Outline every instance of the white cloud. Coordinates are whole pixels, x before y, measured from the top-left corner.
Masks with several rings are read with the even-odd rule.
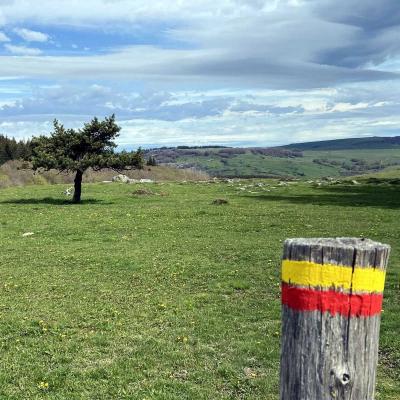
[[[119,118],[168,121],[179,121],[187,119],[202,119],[212,116],[263,117],[268,121],[273,118],[301,115],[321,119],[354,117],[354,113],[368,111],[371,118],[378,115],[384,117],[399,108],[399,103],[394,101],[386,101],[384,97],[376,97],[352,91],[354,97],[369,97],[370,101],[356,101],[349,98],[345,102],[346,92],[342,90],[328,91],[324,90],[292,91],[259,90],[195,91],[145,91],[138,93],[127,88],[120,90],[110,86],[96,84],[88,85],[43,85],[30,95],[26,93],[13,107],[0,108],[0,117],[11,117],[33,115],[59,115],[67,112],[71,115],[86,117],[93,115],[106,115],[114,111]],[[394,86],[393,92],[399,87]],[[390,99],[389,92],[386,97]],[[8,88],[7,94],[11,93]]]
[[[85,25],[102,23],[135,22],[145,19],[160,20],[170,19],[181,20],[195,20],[213,17],[219,18],[228,16],[235,17],[247,14],[255,14],[262,11],[265,5],[273,5],[272,9],[275,8],[276,0],[269,0],[260,2],[235,0],[209,0],[195,1],[191,0],[173,1],[155,0],[151,1],[145,0],[119,0],[115,1],[105,0],[59,0],[41,0],[40,2],[28,0],[8,0],[2,2],[1,9],[4,20],[11,24],[16,24],[29,21],[46,24],[55,24],[59,23],[75,25]]]
[[[23,28],[18,28],[14,29],[14,32],[23,39],[28,42],[45,42],[49,40],[49,36],[47,34],[37,31],[35,31]]]
[[[0,31],[0,42],[9,42],[10,40],[7,35]]]
[[[266,120],[265,116],[259,116],[245,117],[241,114],[231,114],[204,117],[200,119],[190,118],[179,121],[166,121],[147,119],[129,119],[117,118],[117,123],[122,126],[121,134],[117,141],[120,146],[136,146],[191,145],[221,144],[242,146],[248,145],[271,146],[297,142],[352,137],[375,136],[389,136],[398,132],[400,125],[400,117],[389,116],[385,118],[368,116],[338,119],[315,119],[311,116],[298,115],[276,116]],[[31,115],[26,117],[7,118],[0,123],[0,132],[8,135],[26,139],[33,135],[46,134],[52,131],[52,121],[55,115]],[[79,128],[93,116],[86,116],[56,115],[66,127]]]
[[[12,101],[8,100],[9,101],[0,101],[0,109],[4,107],[4,106],[13,107],[16,105],[16,101]]]
[[[41,54],[43,53],[40,49],[27,47],[25,46],[20,46],[8,44],[7,43],[4,47],[11,53],[15,55],[28,56],[37,56]],[[23,58],[19,60],[23,61]],[[2,58],[6,58],[8,57],[4,57]]]
[[[370,107],[370,105],[368,103],[362,102],[354,104],[349,103],[345,103],[339,102],[332,107],[330,111],[333,112],[345,112],[354,110],[363,109]]]
[[[302,141],[346,137],[360,137],[366,135],[386,136],[395,134],[400,128],[400,103],[386,99],[396,98],[400,85],[395,85],[386,93],[376,93],[372,84],[358,89],[356,85],[334,90],[285,91],[269,90],[227,90],[158,92],[146,91],[142,93],[134,92],[128,88],[121,92],[110,86],[94,84],[85,86],[80,85],[72,86],[65,85],[43,86],[31,96],[22,101],[10,101],[0,107],[0,117],[4,123],[0,128],[0,132],[25,135],[30,126],[32,135],[51,131],[51,120],[58,118],[69,127],[79,127],[94,116],[103,117],[115,111],[118,123],[123,127],[118,144],[150,146],[194,144],[222,144],[270,146]],[[368,99],[368,101],[350,100],[355,99]]]

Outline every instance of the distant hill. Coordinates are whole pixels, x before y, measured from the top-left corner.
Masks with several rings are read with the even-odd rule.
[[[162,148],[147,150],[145,156],[154,157],[157,163],[168,165],[178,168],[191,168],[207,172],[210,176],[224,177],[291,178],[311,179],[315,178],[348,176],[375,173],[400,164],[400,136],[396,137],[376,137],[334,140],[292,144],[278,147],[253,147],[245,148],[208,146],[202,147],[191,147],[187,146]]]
[[[400,135],[395,137],[376,137],[358,138],[340,139],[299,143],[290,144],[285,146],[281,146],[282,148],[293,149],[297,149],[302,151],[311,150],[321,150],[325,151],[336,150],[346,150],[379,149],[400,149]]]
[[[206,146],[193,147],[189,146],[165,147],[145,150],[144,155],[149,165],[141,172],[137,172],[141,178],[149,178],[157,180],[190,180],[207,179],[207,176],[231,178],[267,178],[290,179],[313,179],[327,177],[338,177],[368,175],[372,178],[378,173],[380,178],[389,173],[392,180],[400,176],[400,136],[395,137],[376,137],[343,139],[292,144],[278,147],[246,147]],[[21,143],[0,136],[0,156],[0,187],[18,184],[41,183],[72,183],[72,176],[61,176],[53,172],[38,174],[20,169],[20,161],[9,161],[2,165],[2,153],[9,155],[3,161],[24,156],[20,149]],[[86,174],[85,181],[108,180],[114,174],[113,170]]]

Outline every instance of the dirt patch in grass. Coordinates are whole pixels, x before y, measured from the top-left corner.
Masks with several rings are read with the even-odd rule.
[[[229,201],[225,199],[219,198],[214,200],[213,200],[212,204],[215,205],[225,205],[229,204]]]
[[[155,192],[150,189],[144,188],[142,189],[138,189],[132,192],[132,195],[137,196],[166,196],[169,194],[165,192]]]
[[[147,196],[156,195],[158,194],[149,189],[138,189],[134,191],[133,190],[132,195]]]

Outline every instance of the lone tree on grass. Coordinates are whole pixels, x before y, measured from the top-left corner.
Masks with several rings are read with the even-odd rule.
[[[96,171],[106,168],[110,168],[118,171],[143,168],[144,161],[141,149],[135,152],[126,152],[114,153],[116,145],[114,141],[118,136],[121,129],[115,122],[115,116],[113,115],[100,122],[96,117],[89,123],[84,124],[83,128],[78,130],[70,129],[66,129],[56,119],[54,122],[54,130],[49,137],[41,136],[32,139],[32,154],[29,159],[32,163],[33,170],[42,169],[48,170],[54,169],[64,172],[75,172],[73,202],[78,204],[81,200],[81,191],[83,174],[89,167]]]

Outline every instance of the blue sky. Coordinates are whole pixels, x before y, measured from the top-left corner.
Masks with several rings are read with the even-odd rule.
[[[20,138],[49,133],[55,117],[69,127],[78,127],[94,116],[102,117],[115,113],[122,130],[118,142],[121,147],[210,144],[271,146],[293,142],[351,137],[400,135],[400,8],[397,0],[206,0],[202,1],[118,0],[43,0],[36,2],[25,0],[0,0],[0,133]]]

